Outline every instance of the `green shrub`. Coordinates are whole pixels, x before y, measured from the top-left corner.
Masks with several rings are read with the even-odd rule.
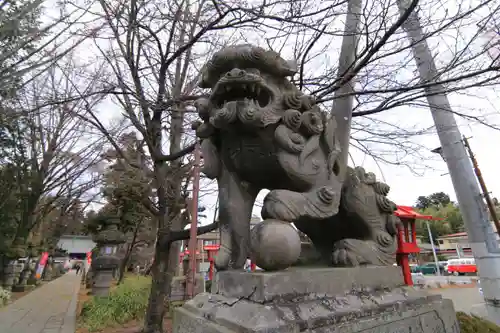
[[[106,327],[111,327],[119,325],[135,319],[142,319],[146,310],[151,283],[151,278],[142,276],[133,276],[125,278],[124,282],[111,291],[108,297],[93,297],[83,305],[80,320],[80,325],[92,332],[100,330]]]
[[[0,287],[0,307],[1,307],[7,304],[9,301],[11,297],[11,292]]]
[[[462,312],[458,312],[457,317],[459,322],[461,333],[500,333],[500,327],[493,323],[476,316],[467,314]]]

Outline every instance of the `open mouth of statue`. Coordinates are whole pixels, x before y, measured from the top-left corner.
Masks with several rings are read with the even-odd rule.
[[[262,108],[268,105],[272,102],[272,94],[269,89],[258,83],[235,83],[237,82],[225,83],[220,82],[218,85],[211,98],[213,103],[218,107],[221,107],[225,104],[231,101],[239,101],[252,102]]]

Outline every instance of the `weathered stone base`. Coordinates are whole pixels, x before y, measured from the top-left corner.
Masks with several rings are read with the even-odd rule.
[[[215,282],[212,294],[204,293],[199,295],[174,312],[173,332],[178,333],[229,333],[254,332],[293,333],[297,332],[318,333],[459,333],[460,331],[451,301],[442,299],[438,296],[431,296],[425,292],[402,286],[402,277],[398,267],[366,267],[343,269],[296,269],[283,272],[265,273],[221,272]]]
[[[92,290],[92,295],[100,297],[105,297],[109,295],[110,288],[113,280],[113,269],[102,269],[96,271],[93,279]]]
[[[12,287],[12,291],[15,292],[22,292],[31,290],[35,288],[35,285],[16,285]]]

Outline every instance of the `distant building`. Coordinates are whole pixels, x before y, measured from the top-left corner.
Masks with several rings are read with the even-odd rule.
[[[73,235],[63,235],[60,239],[57,246],[67,252],[71,258],[80,259],[85,259],[86,253],[91,251],[96,245],[93,241],[91,236]]]
[[[439,245],[439,253],[456,257],[457,255],[464,256],[472,256],[472,252],[470,246],[467,232],[460,232],[441,236],[436,239]],[[496,228],[493,222],[491,222],[492,228],[493,236],[497,241],[500,245],[500,238],[496,232]]]
[[[461,233],[457,233],[445,235],[442,236],[437,238],[439,245],[439,249],[442,250],[453,250],[457,248],[457,246],[459,246],[463,248],[470,248],[467,232],[459,232]]]
[[[432,245],[430,243],[424,242],[422,237],[417,236],[416,238],[418,247],[424,252],[427,251],[432,251]]]

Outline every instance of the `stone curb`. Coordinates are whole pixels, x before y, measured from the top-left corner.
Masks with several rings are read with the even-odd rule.
[[[449,280],[449,279],[445,281],[423,281],[420,279],[414,279],[414,283],[415,287],[417,287],[421,289],[440,289],[445,288],[451,286],[473,286],[477,285],[477,280],[478,280],[477,276],[467,280],[457,281]]]

